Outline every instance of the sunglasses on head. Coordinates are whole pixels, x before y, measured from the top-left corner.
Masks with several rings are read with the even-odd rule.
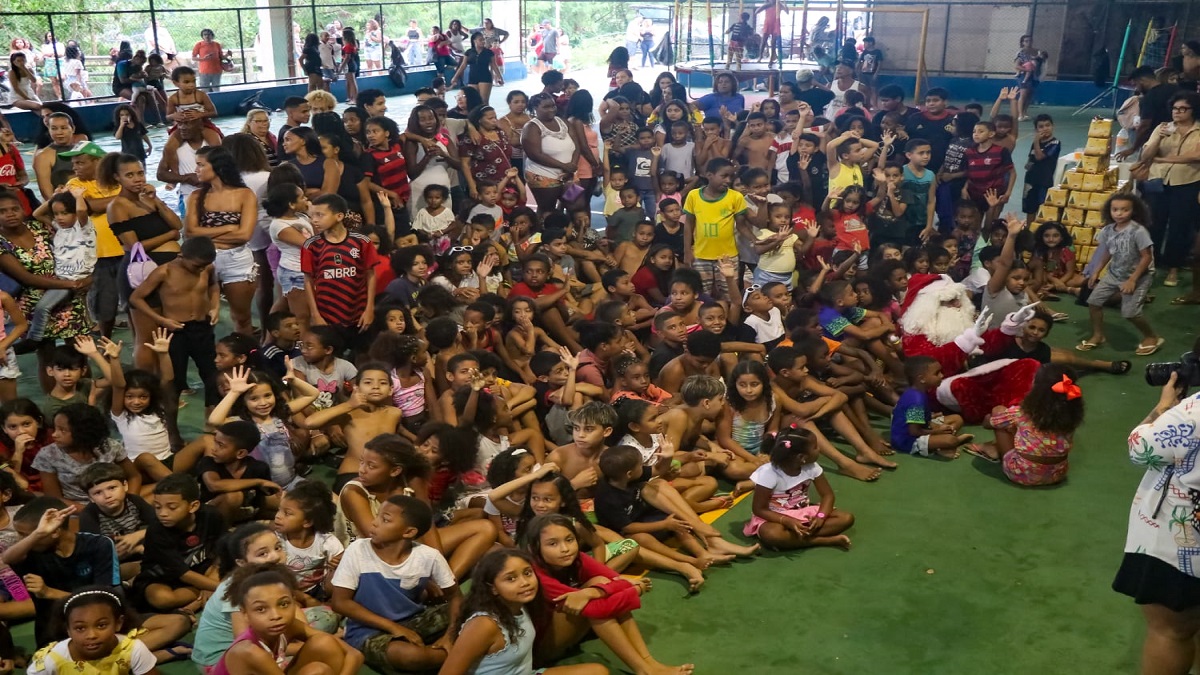
[[[452,254],[463,252],[471,252],[474,250],[474,246],[466,245],[468,246],[459,246],[451,247],[449,251]]]
[[[743,304],[746,302],[751,294],[757,291],[761,291],[762,287],[760,284],[752,284],[744,289],[743,300]]]

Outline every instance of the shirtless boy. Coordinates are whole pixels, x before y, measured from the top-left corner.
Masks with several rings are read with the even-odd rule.
[[[718,377],[703,374],[686,377],[680,389],[683,405],[672,408],[662,415],[661,422],[664,437],[671,446],[685,452],[704,451],[703,460],[709,471],[736,483],[733,497],[753,489],[753,484],[748,479],[751,473],[758,468],[758,463],[739,458],[731,451],[724,449],[703,435],[704,424],[714,425],[723,413],[725,402],[725,385]]]
[[[742,166],[762,169],[770,173],[774,168],[776,151],[774,147],[774,132],[768,133],[768,129],[765,116],[760,112],[753,112],[748,115],[744,133],[739,137],[737,145],[734,149],[732,159]]]
[[[205,389],[205,403],[207,407],[215,406],[221,398],[216,381],[217,375],[214,327],[219,317],[220,292],[213,266],[217,251],[212,239],[196,237],[186,240],[182,245],[179,257],[154,269],[143,284],[133,290],[130,301],[132,307],[173,332],[170,353],[177,396],[186,386],[188,357],[195,362]],[[153,297],[162,306],[155,308],[149,303]]]
[[[655,234],[655,226],[652,220],[643,220],[635,226],[633,239],[619,244],[614,252],[619,268],[631,275],[636,273],[642,266]]]
[[[367,442],[380,435],[397,433],[402,419],[402,412],[392,404],[392,383],[388,366],[380,362],[369,362],[359,367],[353,393],[345,403],[314,412],[306,417],[303,423],[304,428],[312,430],[320,429],[331,423],[338,423],[342,427],[347,448],[346,454],[338,468],[337,483],[342,483],[357,476],[364,447]]]
[[[721,353],[721,336],[704,330],[693,333],[688,337],[684,354],[676,357],[661,368],[656,379],[656,384],[666,391],[676,395],[680,394],[683,383],[692,375],[709,375],[715,377],[721,377],[717,360]]]
[[[847,396],[818,382],[808,374],[807,358],[793,347],[777,347],[768,355],[767,364],[776,376],[772,381],[772,391],[775,401],[785,413],[803,420],[801,426],[815,433],[821,453],[835,463],[842,474],[864,481],[875,481],[881,473],[878,467],[895,468],[896,464],[879,455],[865,442],[841,409],[847,402]],[[831,444],[812,421],[825,416],[832,427],[856,449],[857,455],[853,461]]]
[[[557,448],[545,458],[559,467],[560,471],[571,483],[579,495],[586,511],[591,509],[591,491],[601,477],[598,459],[607,446],[606,439],[611,435],[618,420],[617,413],[610,404],[592,401],[569,413],[574,442]],[[747,547],[737,546],[723,540],[715,528],[703,522],[674,487],[665,481],[658,481],[658,489],[648,501],[651,505],[684,521],[697,541],[694,549],[690,547],[688,552],[700,561],[699,566],[703,568],[713,563],[730,562],[734,556],[749,556],[757,552],[759,546]],[[706,546],[700,546],[701,540]]]

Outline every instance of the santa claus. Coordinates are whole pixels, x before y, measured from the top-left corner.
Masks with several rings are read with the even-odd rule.
[[[919,274],[911,276],[901,310],[902,345],[906,356],[927,355],[940,362],[945,379],[936,391],[936,400],[944,409],[960,414],[968,423],[978,424],[997,406],[1016,405],[1023,399],[1040,364],[1034,359],[999,358],[976,368],[968,369],[968,356],[978,353],[993,358],[1006,351],[1034,313],[1034,305],[1029,305],[1009,314],[998,329],[986,330],[992,319],[991,312],[985,309],[976,317],[967,289],[944,275]]]

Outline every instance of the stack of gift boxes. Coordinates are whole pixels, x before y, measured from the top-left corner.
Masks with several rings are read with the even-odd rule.
[[[1112,120],[1097,118],[1090,122],[1087,143],[1077,165],[1065,173],[1061,184],[1048,190],[1044,203],[1037,212],[1037,223],[1058,222],[1067,228],[1073,239],[1076,258],[1080,271],[1089,262],[1095,250],[1095,236],[1104,225],[1103,210],[1105,202],[1119,187],[1119,169],[1110,165]],[[1030,227],[1036,230],[1036,224]]]

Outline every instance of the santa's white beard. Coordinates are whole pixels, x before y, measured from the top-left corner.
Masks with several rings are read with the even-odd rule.
[[[904,334],[923,335],[935,345],[939,346],[949,343],[975,324],[974,310],[968,298],[963,298],[959,307],[940,305],[944,298],[932,293],[922,293],[902,316],[900,324]]]

